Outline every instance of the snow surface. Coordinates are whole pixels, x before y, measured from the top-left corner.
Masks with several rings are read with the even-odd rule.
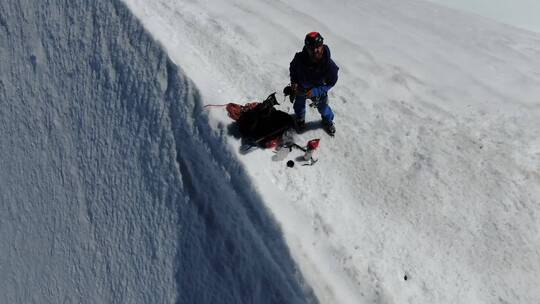
[[[510,1],[506,0],[428,0],[428,1],[441,4],[453,8],[477,14],[486,17],[514,26],[540,33],[540,20],[538,17],[540,14],[540,2],[536,0],[514,0]]]
[[[409,0],[221,1],[124,0],[152,38],[118,1],[37,2],[8,0],[0,3],[0,164],[0,303],[165,303],[540,303],[540,101],[540,35],[423,2]],[[273,162],[270,149],[239,155],[239,141],[228,133],[228,118],[222,109],[203,110],[202,105],[260,100],[288,83],[288,63],[301,47],[304,34],[315,29],[322,32],[340,69],[340,79],[330,95],[338,132],[332,139],[317,127],[318,113],[309,109],[310,131],[296,137],[299,144],[318,136],[322,138],[316,166],[287,168],[284,162]],[[279,108],[293,112],[287,100]]]

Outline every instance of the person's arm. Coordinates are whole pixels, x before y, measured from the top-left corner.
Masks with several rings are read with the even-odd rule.
[[[308,97],[317,97],[321,96],[326,95],[331,88],[335,85],[338,79],[338,71],[339,69],[335,63],[331,60],[330,61],[328,71],[326,74],[325,78],[325,85],[320,86],[312,88],[308,93]]]
[[[298,84],[299,79],[298,70],[298,62],[297,57],[296,55],[290,63],[289,71],[290,73],[290,79],[291,85],[294,84]]]
[[[295,97],[299,92],[299,74],[300,76],[299,68],[300,70],[299,63],[298,54],[296,54],[292,61],[291,61],[289,69],[290,75],[290,81],[291,93],[290,98],[292,103]]]

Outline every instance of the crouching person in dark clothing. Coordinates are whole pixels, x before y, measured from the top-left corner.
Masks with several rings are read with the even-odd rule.
[[[303,131],[305,127],[306,99],[310,99],[316,105],[318,110],[321,115],[324,128],[329,134],[333,135],[336,131],[334,123],[334,115],[332,110],[328,104],[328,91],[336,84],[338,77],[338,67],[331,58],[330,50],[328,46],[323,43],[323,37],[317,32],[311,32],[306,35],[305,40],[305,44],[301,52],[296,53],[290,65],[290,77],[292,93],[294,97],[294,110],[296,117],[296,125],[299,132]]]

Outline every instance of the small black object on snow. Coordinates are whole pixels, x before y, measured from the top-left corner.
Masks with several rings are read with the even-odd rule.
[[[294,167],[295,164],[293,160],[290,160],[286,162],[287,166],[287,167],[291,168]]]

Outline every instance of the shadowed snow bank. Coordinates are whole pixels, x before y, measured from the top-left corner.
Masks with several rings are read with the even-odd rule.
[[[53,1],[41,2],[8,0],[0,3],[0,255],[0,303],[300,303],[317,301],[303,281],[273,218],[264,207],[243,169],[228,150],[220,134],[214,134],[202,114],[197,90],[119,1]]]

